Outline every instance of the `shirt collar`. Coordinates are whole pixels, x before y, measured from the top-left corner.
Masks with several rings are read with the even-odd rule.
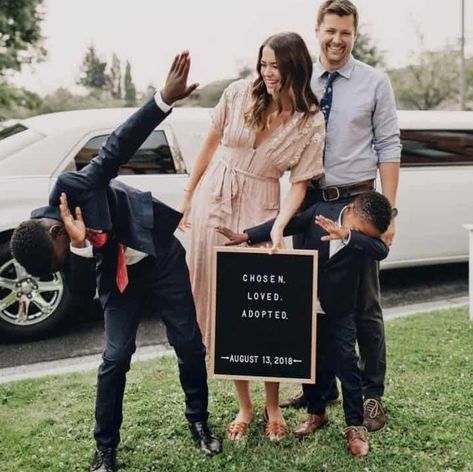
[[[336,71],[342,76],[347,79],[350,79],[352,73],[355,65],[355,60],[351,54],[349,59],[345,65]],[[318,59],[314,66],[314,73],[316,77],[321,78],[325,74],[329,72],[321,63]]]
[[[344,212],[347,208],[347,205],[343,207],[340,212],[338,217],[337,222],[338,226],[342,226],[342,217]]]

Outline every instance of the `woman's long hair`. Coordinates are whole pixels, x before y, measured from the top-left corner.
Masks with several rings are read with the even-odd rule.
[[[297,33],[290,32],[276,34],[265,40],[259,49],[258,60],[256,68],[258,76],[254,82],[252,90],[253,104],[245,114],[246,125],[262,131],[266,125],[266,113],[273,99],[267,91],[261,72],[261,60],[264,47],[269,47],[274,51],[281,78],[279,93],[275,94],[274,99],[276,103],[278,115],[283,111],[280,96],[281,91],[287,91],[292,105],[292,113],[296,111],[303,113],[302,124],[306,122],[310,116],[315,114],[319,109],[319,103],[311,88],[310,83],[312,75],[312,61],[305,42]]]

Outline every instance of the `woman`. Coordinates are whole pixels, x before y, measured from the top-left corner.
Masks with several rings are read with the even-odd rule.
[[[215,231],[216,226],[225,226],[236,232],[276,217],[271,234],[273,249],[282,245],[284,227],[300,206],[304,198],[308,180],[321,176],[325,123],[318,102],[310,87],[313,64],[303,39],[297,33],[282,33],[269,37],[260,48],[257,65],[258,76],[255,81],[241,80],[231,84],[224,92],[213,113],[212,126],[195,161],[182,205],[183,218],[180,225],[181,229],[190,228],[189,215],[192,223],[192,237],[189,264],[198,320],[205,344],[209,346],[211,301],[210,290],[212,246],[224,245],[226,239]],[[240,409],[236,419],[227,426],[228,439],[238,441],[244,436],[254,413],[248,381],[235,381]],[[266,382],[266,434],[272,442],[279,440],[287,434],[287,429],[278,404],[279,383]],[[291,187],[280,208],[280,177],[289,168]]]

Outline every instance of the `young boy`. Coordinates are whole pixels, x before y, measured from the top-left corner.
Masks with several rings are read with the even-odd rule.
[[[319,250],[318,273],[318,328],[317,383],[302,386],[308,402],[308,418],[293,431],[299,437],[307,436],[328,423],[326,394],[330,388],[334,373],[341,380],[344,410],[347,427],[345,431],[349,452],[355,456],[366,456],[369,451],[367,431],[363,425],[363,407],[362,384],[355,347],[356,341],[356,330],[354,316],[358,283],[363,260],[366,256],[380,261],[388,255],[389,249],[380,238],[390,224],[392,211],[389,201],[380,193],[368,192],[357,196],[353,201],[319,202],[293,218],[284,230],[284,236],[304,233],[305,239],[304,249]],[[245,230],[244,234],[236,234],[226,228],[220,227],[216,230],[229,239],[229,246],[243,243],[252,244],[269,240],[273,220],[261,225]]]

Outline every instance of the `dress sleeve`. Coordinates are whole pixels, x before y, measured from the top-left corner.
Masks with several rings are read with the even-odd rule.
[[[235,101],[247,95],[251,89],[251,82],[247,80],[238,80],[229,84],[223,92],[217,105],[212,109],[210,113],[213,127],[219,132],[223,133],[225,127],[229,125],[230,119],[232,114],[231,113]]]
[[[218,103],[211,111],[211,118],[213,127],[222,133],[227,121],[229,114],[228,106],[229,99],[228,86],[223,92]]]
[[[291,169],[289,182],[295,183],[319,177],[323,174],[323,153],[325,137],[325,122],[319,119],[317,125],[314,125],[309,135],[304,149],[303,150],[300,158],[295,165]]]

